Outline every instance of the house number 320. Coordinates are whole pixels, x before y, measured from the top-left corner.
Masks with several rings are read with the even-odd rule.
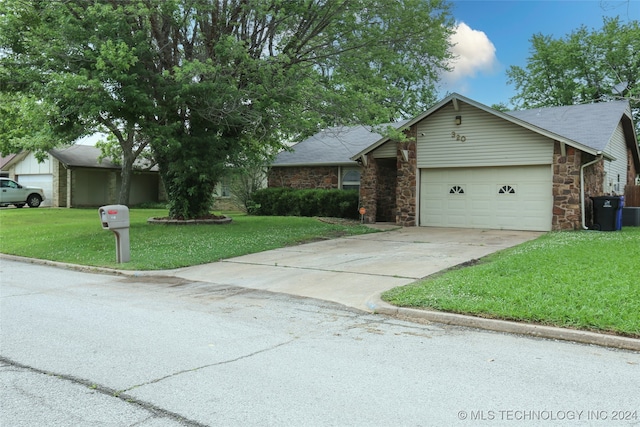
[[[455,139],[456,141],[465,142],[466,142],[466,136],[460,134],[453,131],[451,133],[451,138]]]

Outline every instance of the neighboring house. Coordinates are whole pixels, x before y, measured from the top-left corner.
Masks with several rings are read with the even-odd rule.
[[[626,185],[634,185],[640,172],[640,152],[628,101],[623,101],[537,109],[506,113],[498,111],[460,95],[452,94],[427,111],[404,124],[405,133],[415,141],[398,143],[387,138],[380,138],[349,157],[361,165],[360,203],[366,210],[365,222],[392,222],[405,226],[428,226],[549,231],[556,230],[577,229],[590,224],[591,197],[602,195],[623,195]],[[303,176],[304,164],[296,164],[297,174],[287,174],[282,170],[289,167],[279,156],[273,166],[272,175],[289,179]],[[307,165],[307,169],[314,171],[332,144],[325,143],[325,149],[314,147],[314,162]],[[270,177],[269,186],[277,186],[278,182]],[[299,159],[310,158],[303,153],[297,153]],[[299,150],[307,147],[301,143],[293,148]],[[299,183],[281,183],[300,188]],[[309,187],[321,187],[309,181]]]
[[[0,177],[9,177],[9,172],[7,167],[5,170],[5,165],[7,165],[15,156],[15,154],[11,154],[9,155],[0,157]]]
[[[97,147],[85,145],[74,145],[67,148],[51,150],[43,162],[38,162],[33,153],[27,151],[14,156],[2,169],[7,171],[10,177],[23,184],[43,188],[46,199],[42,206],[65,207],[86,207],[117,203],[121,180],[121,167],[108,159],[98,160],[101,153]],[[147,171],[134,171],[129,204],[133,205],[166,200],[157,167]]]

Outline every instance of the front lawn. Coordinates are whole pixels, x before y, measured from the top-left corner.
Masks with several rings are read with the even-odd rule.
[[[102,229],[97,209],[61,209],[51,208],[25,209],[0,209],[0,253],[84,265],[133,270],[148,270],[169,269],[217,261],[223,259],[291,245],[306,241],[346,235],[362,234],[376,231],[358,224],[331,224],[312,218],[286,217],[258,217],[231,213],[232,223],[224,225],[191,225],[185,226],[149,224],[145,221],[150,217],[167,217],[167,210],[130,209],[130,242],[131,262],[120,264],[115,263],[115,238],[113,232]]]
[[[393,289],[383,294],[383,300],[395,305],[470,314],[483,317],[532,322],[563,327],[609,332],[640,338],[640,227],[626,227],[620,232],[600,232],[586,231],[549,233],[537,239],[487,257],[473,267],[455,269],[411,285]]]

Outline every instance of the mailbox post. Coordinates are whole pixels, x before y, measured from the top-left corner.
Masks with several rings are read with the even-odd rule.
[[[123,205],[107,205],[99,208],[99,214],[103,229],[111,230],[115,234],[116,242],[116,263],[124,263],[130,261],[130,252],[129,231],[130,223],[128,206]]]

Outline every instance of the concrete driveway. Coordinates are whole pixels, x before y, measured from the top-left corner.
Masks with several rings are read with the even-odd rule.
[[[243,256],[214,263],[172,270],[171,275],[189,280],[257,289],[331,301],[366,311],[373,311],[370,301],[378,294],[391,288],[408,284],[439,271],[470,261],[538,237],[544,233],[537,232],[498,230],[412,227],[396,230],[311,243]]]

